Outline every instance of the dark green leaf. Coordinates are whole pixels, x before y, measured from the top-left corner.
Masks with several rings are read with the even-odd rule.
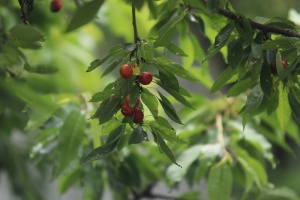
[[[94,0],[85,4],[84,6],[80,7],[72,18],[66,30],[66,32],[70,32],[86,24],[95,18],[95,17],[97,13],[104,1],[105,0]]]
[[[300,43],[300,39],[295,37],[287,37],[281,36],[283,37],[278,37],[273,40],[268,40],[264,43],[261,46],[261,48],[264,50],[271,49],[275,50],[280,49],[299,48],[298,47]]]
[[[107,60],[112,56],[108,55],[106,56],[102,59],[97,59],[90,63],[90,65],[86,71],[86,72],[90,72],[98,67],[107,61]]]
[[[24,69],[29,72],[33,73],[42,74],[52,74],[58,71],[58,69],[54,67],[50,66],[40,65],[32,67],[33,66],[30,66],[27,62],[24,66]]]
[[[232,76],[236,74],[235,70],[231,67],[230,66],[226,68],[218,77],[215,81],[211,88],[210,93],[214,93],[218,91],[223,88],[232,77]]]
[[[177,79],[173,73],[166,73],[159,71],[159,77],[158,77],[163,85],[176,91],[179,91],[179,83]]]
[[[92,151],[84,158],[83,163],[84,164],[88,163],[88,162],[103,158],[105,156],[112,152],[116,147],[123,132],[124,132],[125,126],[124,124],[115,129],[110,133],[106,142],[104,145],[97,148],[96,148]]]
[[[158,57],[154,59],[155,63],[154,63],[157,68],[162,72],[167,71],[185,79],[191,81],[199,81],[193,76],[179,64],[175,62],[173,62],[169,59],[164,57]]]
[[[186,141],[185,141],[177,136],[176,133],[176,132],[169,123],[161,123],[165,121],[165,119],[164,118],[160,118],[156,120],[158,121],[151,121],[150,123],[150,127],[152,131],[156,131],[159,134],[166,140],[170,142],[175,142],[181,144],[186,144]]]
[[[250,113],[256,111],[254,110],[258,109],[262,102],[263,98],[264,97],[263,92],[259,86],[256,86],[251,92],[251,93],[247,95],[247,100],[245,108],[245,111]]]
[[[134,128],[133,131],[130,136],[128,143],[129,145],[132,144],[136,144],[146,141],[148,141],[148,136],[146,132],[146,130],[145,132],[141,126],[137,126],[139,127]]]
[[[158,115],[158,101],[155,95],[151,93],[148,89],[144,88],[143,89],[143,93],[141,95],[142,102],[147,106],[154,117],[157,117]]]
[[[192,109],[196,109],[190,104],[190,102],[185,99],[185,97],[178,92],[164,85],[159,82],[156,83],[165,90],[174,97],[177,101],[186,106]]]
[[[243,46],[243,41],[242,39],[238,39],[238,40],[231,42],[228,46],[228,57],[227,55],[228,64],[233,68],[235,68],[237,64],[241,61],[241,59],[243,56],[244,51]]]
[[[175,26],[178,23],[183,19],[187,12],[186,10],[171,19],[168,23],[161,27],[158,31],[158,37],[154,43],[154,47],[159,47],[168,45],[171,42],[176,31]]]
[[[123,59],[123,58],[116,61],[111,64],[110,65],[110,66],[106,68],[106,69],[101,76],[101,78],[105,76],[114,70],[123,60]]]
[[[169,148],[163,139],[160,135],[160,134],[156,132],[157,143],[162,151],[172,162],[180,167],[181,167],[176,161],[176,159],[170,148]]]
[[[207,0],[206,5],[208,10],[210,10],[212,12],[216,12],[218,10],[219,6],[219,0]]]
[[[261,49],[260,45],[253,42],[251,45],[252,53],[254,58],[259,59],[262,57],[263,53],[262,49]]]
[[[244,16],[240,14],[239,19],[240,20],[235,20],[235,27],[236,29],[243,39],[250,43],[251,42],[252,42],[253,37],[251,24],[250,23],[248,19]]]
[[[230,198],[232,188],[233,184],[233,178],[232,171],[228,163],[218,163],[212,167],[209,173],[208,180],[208,188],[209,198],[212,200],[229,200]]]
[[[177,114],[175,109],[169,100],[159,92],[159,94],[161,98],[161,100],[159,100],[160,103],[163,109],[167,115],[170,119],[177,123],[182,124],[182,123]]]
[[[251,87],[253,83],[251,79],[249,78],[247,79],[241,80],[232,86],[227,93],[227,97],[234,97],[239,95],[244,92],[248,89],[251,88]]]
[[[235,29],[230,25],[232,24],[227,24],[226,26],[222,28],[216,37],[215,40],[214,44],[209,48],[209,54],[202,60],[204,61],[210,58],[216,54],[227,42],[230,37],[232,32]]]
[[[174,44],[173,43],[169,43],[166,47],[169,51],[178,56],[183,56],[181,57],[188,56],[184,51]]]
[[[158,17],[157,12],[156,6],[153,0],[147,0],[148,2],[148,6],[153,18],[156,19],[157,19],[157,15]]]
[[[120,110],[121,100],[120,98],[113,98],[113,95],[112,97],[105,99],[100,105],[96,113],[93,117],[94,118],[99,118],[99,124],[102,124],[110,120],[113,116],[116,113]]]
[[[260,75],[260,86],[265,96],[269,97],[270,99],[272,90],[273,85],[271,71],[268,65],[264,64],[263,64]]]
[[[91,99],[90,102],[100,102],[110,97],[113,93],[113,91],[111,90],[104,92],[99,92],[94,94]]]

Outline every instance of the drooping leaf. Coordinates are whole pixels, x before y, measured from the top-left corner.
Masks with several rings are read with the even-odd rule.
[[[113,93],[113,91],[111,90],[108,91],[95,93],[92,97],[90,101],[91,102],[100,102],[110,97]]]
[[[219,6],[219,0],[207,0],[206,6],[208,10],[210,10],[212,12],[216,12],[218,10]]]
[[[66,30],[66,32],[70,32],[86,24],[95,18],[95,17],[97,13],[104,1],[105,0],[94,0],[85,4],[84,6],[80,7],[72,18]]]
[[[80,179],[81,175],[80,177],[80,171],[79,169],[75,169],[75,170],[68,174],[63,176],[59,179],[58,186],[58,188],[59,192],[63,194],[64,193],[71,187],[76,184],[77,184]]]
[[[135,85],[133,85],[130,92],[130,97],[129,106],[132,108],[135,106],[138,100],[140,92],[140,90],[139,86]]]
[[[148,60],[152,60],[154,56],[153,48],[149,45],[151,44],[145,43],[144,44],[143,42],[142,47],[146,61]]]
[[[282,83],[281,82],[278,86],[279,96],[278,106],[276,110],[276,112],[277,118],[279,122],[280,128],[284,131],[288,122],[290,121],[291,113],[291,109],[289,103],[288,97],[288,93],[286,89],[284,87]]]
[[[248,19],[244,16],[240,14],[240,16],[239,14],[240,20],[235,20],[235,27],[238,32],[244,40],[250,43],[251,42],[252,42],[253,37],[252,28],[250,23]]]
[[[159,93],[161,100],[159,100],[160,103],[163,109],[167,115],[170,119],[177,123],[182,124],[181,120],[180,119],[177,114],[175,109],[169,100],[163,95],[159,92]]]
[[[263,64],[260,74],[260,86],[264,94],[265,95],[270,98],[271,96],[272,89],[273,85],[271,71],[269,67],[265,64]]]
[[[149,9],[151,13],[153,18],[156,19],[157,19],[157,15],[158,17],[156,6],[153,0],[147,0]]]
[[[99,118],[99,124],[102,124],[110,120],[113,116],[116,113],[120,110],[121,100],[120,98],[113,98],[113,95],[112,97],[105,99],[100,105],[98,109],[94,115],[93,114],[93,118]]]
[[[251,87],[253,83],[251,79],[249,78],[247,79],[245,79],[238,82],[230,88],[228,92],[227,93],[227,97],[234,97],[239,95],[244,92],[248,89],[251,88]]]
[[[263,53],[262,49],[261,49],[260,45],[254,42],[251,44],[251,48],[252,52],[254,58],[259,59],[262,57]]]
[[[114,70],[123,60],[123,59],[124,58],[120,59],[110,64],[110,66],[106,68],[102,75],[101,74],[101,78],[105,76]]]
[[[70,112],[66,118],[60,130],[60,132],[58,138],[58,145],[56,149],[58,153],[58,158],[59,164],[56,169],[55,167],[54,174],[56,176],[57,176],[69,168],[71,163],[76,162],[79,149],[82,140],[84,136],[84,132],[86,123],[86,121],[83,115],[82,116],[79,110],[75,110],[71,112]]]
[[[125,129],[125,124],[123,124],[118,127],[111,132],[110,132],[106,142],[104,145],[97,148],[93,150],[84,158],[83,163],[84,164],[88,163],[88,162],[103,158],[105,156],[112,152],[116,147],[120,138],[123,133]]]
[[[230,198],[232,188],[233,184],[233,178],[232,171],[229,165],[225,162],[220,161],[222,162],[218,163],[212,167],[209,173],[208,180],[208,190],[209,198],[212,200],[229,200]]]
[[[298,47],[300,43],[300,39],[295,37],[288,37],[280,36],[282,37],[277,37],[273,40],[268,40],[260,46],[264,50],[270,49],[274,50],[283,49],[297,48]]]
[[[143,93],[141,95],[142,102],[147,106],[154,117],[157,117],[158,115],[158,101],[154,94],[153,94],[148,90],[149,89],[143,88]]]
[[[159,77],[158,77],[163,85],[176,91],[179,91],[179,83],[175,75],[171,73],[166,73],[159,71]]]
[[[146,130],[145,132],[141,126],[137,126],[139,127],[134,128],[130,136],[128,143],[129,145],[132,144],[136,144],[146,141],[148,141],[148,136]]]
[[[258,109],[262,102],[264,97],[263,92],[259,86],[256,86],[251,92],[251,93],[247,95],[247,101],[245,107],[245,111],[251,113],[251,112],[255,112]]]
[[[151,121],[150,123],[150,127],[152,131],[156,131],[159,134],[166,140],[170,142],[175,142],[181,144],[186,144],[186,141],[185,141],[177,136],[176,133],[176,131],[171,127],[165,125],[167,124],[162,124],[156,121]]]
[[[236,73],[234,69],[231,67],[227,67],[218,77],[215,81],[210,90],[210,93],[214,93],[218,91],[223,88],[226,84],[232,77]]]
[[[187,12],[185,9],[183,12],[172,18],[171,18],[169,22],[163,26],[158,30],[158,37],[154,43],[154,47],[160,47],[168,45],[172,40],[175,34],[176,28],[175,30],[175,25],[181,21],[183,19]]]
[[[33,73],[42,74],[52,74],[58,71],[58,69],[57,68],[52,66],[38,65],[33,67],[31,66],[27,63],[25,64],[24,65],[24,69],[29,72]]]
[[[167,145],[164,140],[160,135],[159,133],[155,132],[152,133],[155,134],[157,139],[157,143],[159,147],[166,156],[175,164],[180,167],[181,167],[176,161],[176,159],[173,153],[169,147]]]
[[[180,48],[174,44],[173,43],[169,43],[166,47],[169,51],[178,56],[181,56],[184,57],[188,55]]]

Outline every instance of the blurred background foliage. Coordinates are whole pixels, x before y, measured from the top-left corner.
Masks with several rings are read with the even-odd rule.
[[[11,190],[9,194],[11,199],[53,199],[54,194],[49,194],[49,182],[54,181],[59,192],[64,193],[74,184],[78,187],[83,186],[82,199],[99,199],[105,188],[110,187],[114,199],[125,199],[131,191],[125,184],[133,185],[138,193],[161,182],[171,185],[182,179],[192,186],[194,182],[198,184],[205,172],[197,170],[197,166],[207,169],[218,156],[213,153],[215,146],[190,150],[201,155],[199,159],[194,158],[186,168],[187,172],[180,172],[177,177],[172,174],[172,166],[165,170],[171,163],[162,156],[156,148],[150,144],[142,144],[138,147],[131,146],[91,165],[81,166],[78,159],[87,154],[92,148],[100,145],[100,128],[95,121],[88,120],[95,109],[95,105],[89,102],[91,95],[102,90],[107,83],[111,82],[116,76],[110,75],[100,79],[105,66],[92,73],[85,72],[90,62],[96,58],[102,58],[112,45],[127,42],[133,42],[133,31],[131,21],[131,7],[122,0],[110,0],[105,2],[94,21],[70,33],[65,33],[66,28],[77,7],[74,1],[63,1],[64,6],[61,12],[52,13],[49,8],[50,0],[35,0],[34,9],[28,19],[31,26],[41,31],[45,38],[40,49],[22,49],[29,65],[34,66],[51,66],[58,70],[54,73],[48,74],[29,73],[23,70],[24,60],[16,58],[12,59],[12,66],[7,73],[2,66],[1,70],[0,91],[0,172],[6,174],[8,178],[0,180],[8,181]],[[238,101],[232,102],[221,95],[204,97],[202,92],[207,92],[212,83],[210,77],[202,77],[198,74],[203,86],[187,85],[192,91],[196,93],[190,101],[197,109],[193,111],[185,108],[180,108],[179,113],[186,125],[182,126],[175,125],[182,137],[189,142],[190,146],[176,145],[172,146],[178,159],[178,163],[188,163],[182,154],[194,145],[204,145],[213,143],[217,137],[215,129],[210,127],[215,123],[215,117],[217,112],[228,112],[228,119],[225,118],[228,136],[235,138],[243,137],[237,124],[238,119],[237,112],[243,104]],[[275,192],[295,196],[300,196],[299,142],[299,135],[296,125],[291,122],[287,139],[288,145],[270,140],[274,146],[273,151],[276,159],[263,155],[270,162],[264,166],[267,170],[269,177],[269,181],[282,188]],[[296,0],[270,0],[266,1],[252,0],[232,0],[231,3],[236,10],[248,17],[262,16],[267,17],[287,17],[290,10],[300,11],[300,2]],[[63,161],[69,149],[64,149],[63,143],[56,142],[61,127],[74,127],[74,118],[78,124],[76,128],[84,130],[82,135],[77,136],[81,147],[76,149],[77,159],[70,159],[75,164],[70,169],[63,170]],[[21,22],[20,17],[21,13],[18,1],[0,0],[0,31],[3,40],[8,34],[10,29]],[[137,21],[140,38],[146,37],[155,23],[149,14],[149,10],[145,6],[137,12]],[[270,144],[257,135],[259,126],[254,119],[249,125],[255,130],[246,143],[242,145],[256,147]],[[277,131],[279,127],[275,118],[262,116],[262,120],[271,126],[270,131]],[[206,26],[208,41],[213,42],[217,31]],[[3,74],[10,74],[18,78],[17,82],[11,81],[7,82],[3,81]],[[189,55],[191,42],[182,40],[180,45]],[[263,199],[275,199],[272,192]],[[236,188],[235,194],[238,198],[242,190]],[[197,74],[199,69],[194,67],[189,70]],[[218,73],[219,69],[211,68],[212,73]],[[253,195],[259,197],[260,193],[254,190]],[[182,63],[193,63],[188,58]],[[204,157],[209,153],[214,154],[206,159]],[[276,169],[272,168],[273,163],[278,163]],[[218,61],[210,60],[210,66]],[[194,57],[202,61],[203,57]],[[237,173],[242,166],[237,166]],[[215,98],[212,102],[207,98]],[[145,152],[140,154],[140,148]],[[205,194],[205,187],[201,191]],[[225,55],[227,50],[222,50]],[[203,165],[201,159],[205,160]],[[134,162],[139,159],[139,163]]]

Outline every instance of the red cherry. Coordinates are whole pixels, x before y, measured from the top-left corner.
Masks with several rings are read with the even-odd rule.
[[[133,114],[135,110],[136,109],[131,108],[125,101],[123,104],[122,102],[121,109],[121,113],[125,116],[129,116]]]
[[[149,72],[144,72],[140,75],[139,80],[139,82],[144,85],[147,85],[151,83],[152,81],[153,75]]]
[[[60,9],[61,11],[61,9],[63,5],[61,0],[52,0],[51,5],[50,3],[50,8],[52,12],[58,12]]]
[[[141,123],[143,121],[144,115],[143,111],[139,109],[136,109],[134,117],[133,122],[139,124],[137,123]]]
[[[285,69],[287,64],[284,58],[282,56],[282,63],[283,69]]]
[[[126,104],[130,106],[129,107],[131,106],[129,105],[130,99],[130,94],[128,94],[125,99]],[[138,98],[136,103],[134,107],[132,108],[135,109],[139,106],[140,102],[140,99]]]
[[[125,79],[129,79],[133,74],[133,69],[130,65],[126,64],[125,64],[121,66],[119,70],[121,76]]]

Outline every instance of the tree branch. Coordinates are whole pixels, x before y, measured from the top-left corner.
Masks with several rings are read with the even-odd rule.
[[[133,3],[132,4],[132,22],[134,33],[134,43],[137,44],[138,42],[139,41],[140,41],[138,34],[136,22],[136,20],[135,7]]]
[[[290,29],[286,29],[275,27],[269,25],[265,25],[254,21],[250,19],[248,19],[248,20],[252,27],[253,28],[260,30],[264,32],[268,32],[272,33],[279,34],[290,37],[296,37],[300,38],[300,33],[297,32]],[[240,17],[238,16],[234,13],[230,11],[224,9],[220,9],[219,7],[218,12],[219,14],[224,16],[232,20],[240,20]]]

